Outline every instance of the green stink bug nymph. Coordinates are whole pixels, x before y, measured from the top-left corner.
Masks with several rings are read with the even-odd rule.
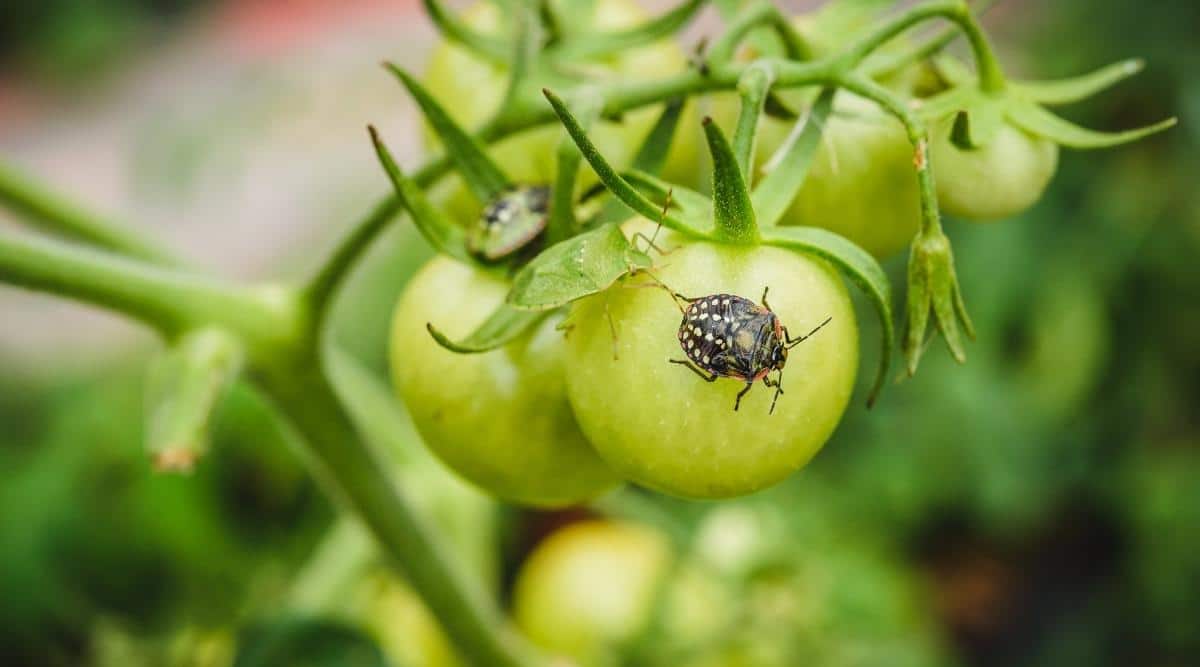
[[[528,246],[538,238],[547,226],[550,200],[550,187],[545,185],[526,185],[508,189],[497,196],[485,206],[477,222],[469,231],[467,237],[468,251],[486,261],[497,261],[505,258]]]

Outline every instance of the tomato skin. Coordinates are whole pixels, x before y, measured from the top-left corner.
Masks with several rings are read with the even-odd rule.
[[[931,157],[940,208],[947,215],[975,221],[993,221],[1014,216],[1026,210],[1039,200],[1055,173],[1058,159],[1058,146],[1052,141],[1032,135],[1007,123],[1002,124],[996,136],[986,146],[970,150],[962,150],[950,140],[953,124],[953,116],[939,122],[933,129]]]
[[[591,448],[577,426],[564,394],[562,331],[555,331],[555,318],[548,318],[526,335],[503,348],[480,354],[462,355],[440,348],[425,328],[430,321],[453,339],[467,335],[503,301],[508,288],[505,281],[445,257],[437,257],[424,266],[412,279],[395,309],[391,337],[392,378],[426,444],[444,463],[471,482],[508,501],[539,506],[560,506],[584,501],[619,482]]]
[[[709,384],[688,369],[667,360],[684,358],[677,336],[681,315],[669,295],[659,289],[635,289],[619,285],[607,292],[575,303],[569,321],[574,326],[567,335],[567,392],[580,425],[597,452],[622,476],[645,486],[674,495],[692,498],[722,498],[745,494],[770,486],[803,466],[827,440],[844,411],[853,387],[858,357],[857,325],[848,293],[836,272],[822,261],[775,248],[740,247],[695,243],[672,252],[654,272],[670,288],[692,297],[728,291],[758,301],[765,286],[771,287],[768,301],[793,336],[803,335],[829,316],[831,322],[810,339],[791,350],[783,375],[785,390],[773,415],[768,413],[774,391],[759,384],[743,398],[739,412],[733,410],[736,395],[744,382],[724,377]],[[606,313],[610,313],[618,333],[615,349]]]
[[[584,666],[613,664],[605,660],[618,643],[632,638],[648,621],[659,582],[665,575],[672,558],[671,546],[664,536],[650,529],[632,524],[594,520],[573,524],[556,532],[538,546],[519,570],[514,589],[513,611],[516,624],[534,643],[547,650],[569,656]]]
[[[485,60],[450,41],[441,41],[432,53],[425,77],[426,85],[456,121],[471,130],[486,122],[503,101],[508,80],[508,68]],[[556,123],[519,133],[491,145],[489,153],[514,182],[533,184],[554,182],[556,151],[565,131]],[[687,60],[677,43],[666,40],[579,64],[598,80],[632,80],[659,77],[684,71]],[[589,129],[589,136],[611,163],[622,168],[630,164],[639,146],[661,112],[660,105],[626,112],[619,122],[598,121]],[[689,104],[681,119],[662,175],[669,180],[693,187],[705,176],[697,166],[701,136],[698,122]],[[596,0],[591,17],[585,17],[565,7],[568,17],[599,30],[612,30],[630,27],[648,18],[644,10],[628,0]],[[458,219],[470,220],[479,214],[479,205],[455,176],[440,189],[444,203]],[[495,3],[485,2],[470,7],[461,18],[480,32],[495,34],[507,29],[507,17],[502,17]],[[530,87],[549,87],[561,93],[571,83],[562,79],[546,80],[539,78]],[[580,189],[598,182],[593,172],[585,166],[580,173]],[[431,148],[439,144],[431,133],[427,135]]]

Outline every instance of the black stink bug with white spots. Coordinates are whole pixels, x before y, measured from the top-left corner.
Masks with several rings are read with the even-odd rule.
[[[737,396],[734,408],[736,412],[743,397],[759,379],[765,386],[776,388],[770,410],[772,414],[778,397],[782,392],[781,380],[788,350],[805,340],[830,322],[832,318],[828,318],[806,335],[793,339],[767,303],[767,289],[764,289],[761,306],[744,297],[731,294],[714,294],[694,299],[673,294],[688,303],[687,309],[681,308],[683,318],[678,331],[678,340],[687,359],[669,361],[686,366],[706,381],[713,382],[722,376],[744,381],[746,385]],[[774,379],[769,377],[770,371],[777,371]]]
[[[528,185],[514,187],[503,192],[490,201],[484,208],[476,224],[467,231],[467,251],[487,261],[496,261],[507,257],[531,244],[547,227],[550,202],[550,187],[545,185]]]

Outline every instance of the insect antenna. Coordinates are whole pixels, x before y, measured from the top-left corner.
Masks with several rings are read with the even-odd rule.
[[[828,317],[827,319],[806,334],[793,340],[785,331],[785,347],[789,350],[810,337],[826,325],[832,320],[832,317]]]

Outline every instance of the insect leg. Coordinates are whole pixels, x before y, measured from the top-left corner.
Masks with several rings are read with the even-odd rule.
[[[767,301],[767,295],[769,290],[769,286],[765,286],[761,300],[762,305],[769,311],[773,312],[773,309],[769,305]]]
[[[735,405],[734,410],[737,411],[740,406],[740,402],[743,396],[748,393],[753,386],[753,380],[746,383],[745,387],[738,393],[735,401]]]
[[[792,339],[786,328],[783,329],[785,338],[786,347],[790,349],[810,337],[826,325],[833,319],[829,317],[816,327],[806,334],[796,339]]]
[[[697,367],[690,360],[681,360],[669,359],[668,362],[675,364],[683,365],[703,379],[707,382],[714,382],[719,376],[715,374],[709,375],[707,374]]]
[[[763,384],[768,387],[774,387],[776,391],[775,391],[770,409],[768,414],[773,414],[778,398],[784,392],[782,388],[782,369],[778,369],[776,380],[772,381],[766,376],[763,377]]]

